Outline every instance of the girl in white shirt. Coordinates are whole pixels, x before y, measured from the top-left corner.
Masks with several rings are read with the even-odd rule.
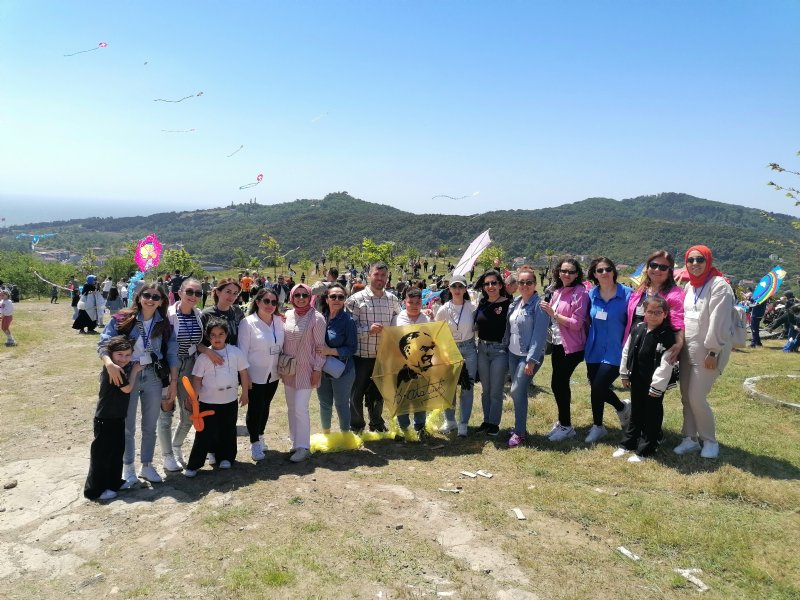
[[[0,317],[2,321],[2,330],[7,339],[5,346],[8,347],[16,346],[16,342],[10,330],[10,326],[13,319],[14,308],[11,300],[9,291],[3,288],[0,288]]]

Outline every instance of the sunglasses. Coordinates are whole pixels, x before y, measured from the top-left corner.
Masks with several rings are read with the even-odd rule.
[[[293,298],[298,299],[304,299],[309,298],[310,295],[306,293],[295,293],[293,296]]]
[[[202,296],[202,292],[201,290],[191,289],[186,289],[181,293],[184,295],[191,297],[200,297]]]
[[[595,273],[600,274],[609,273],[613,273],[614,269],[610,267],[606,267],[604,268],[600,267],[595,269]]]
[[[452,289],[464,289],[465,287],[464,285],[459,283],[456,283],[449,286]]]
[[[699,256],[701,257],[689,257],[686,259],[686,263],[689,264],[695,264],[693,263],[702,264],[706,261],[705,257]]]
[[[142,292],[141,297],[145,299],[150,300],[157,302],[161,300],[163,297],[159,294],[152,294],[148,292]]]
[[[559,273],[567,275],[573,275],[577,274],[577,270],[571,270],[561,269],[560,268]]]
[[[650,262],[648,265],[649,268],[653,270],[659,270],[663,272],[665,272],[669,270],[670,266],[666,264],[662,264],[653,262]]]
[[[486,287],[487,286],[498,286],[500,282],[496,281],[487,281],[482,284]]]
[[[535,282],[531,280],[520,280],[519,282],[518,280],[518,285],[523,286],[531,286],[535,285]]]
[[[279,304],[279,300],[271,300],[266,298],[262,298],[259,302],[265,305],[269,305],[276,306],[276,308]]]
[[[328,295],[328,299],[335,301],[344,301],[346,297],[344,296],[346,295],[331,294],[333,295]]]

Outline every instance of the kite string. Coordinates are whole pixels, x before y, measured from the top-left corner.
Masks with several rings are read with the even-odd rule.
[[[34,270],[33,272],[36,277],[37,277],[44,282],[54,286],[58,288],[63,289],[68,291],[72,291],[70,288],[63,286],[57,284],[48,280],[41,276],[38,272]]]

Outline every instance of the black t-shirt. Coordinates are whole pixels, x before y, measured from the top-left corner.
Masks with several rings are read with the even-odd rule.
[[[229,332],[225,343],[232,345],[237,345],[238,337],[238,324],[245,316],[241,308],[237,305],[233,305],[226,311],[221,311],[215,306],[205,308],[201,313],[201,320],[204,330],[203,343],[210,348],[210,341],[205,334],[205,329],[208,322],[212,317],[225,319],[228,323],[229,328]]]
[[[489,342],[501,342],[505,334],[510,301],[507,297],[502,297],[496,302],[490,302],[484,299],[481,300],[475,313],[475,322],[478,328],[478,336],[481,340]]]
[[[123,382],[121,386],[117,386],[110,381],[108,371],[103,367],[100,378],[101,382],[100,385],[99,398],[96,410],[95,417],[107,419],[116,418],[126,418],[130,397],[130,393],[123,392],[120,388],[128,385],[128,376],[132,367],[132,363],[123,368]]]

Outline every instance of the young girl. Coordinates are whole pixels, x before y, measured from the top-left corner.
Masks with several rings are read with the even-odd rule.
[[[214,454],[220,469],[229,469],[235,459],[237,450],[236,427],[238,412],[237,400],[239,380],[241,381],[242,390],[238,405],[244,406],[248,404],[248,391],[250,387],[250,380],[247,369],[249,365],[245,356],[238,347],[225,343],[229,333],[228,322],[223,319],[211,318],[206,327],[206,335],[210,342],[212,351],[225,361],[220,365],[216,365],[206,354],[200,355],[196,360],[192,373],[192,384],[198,395],[200,411],[213,410],[214,414],[204,418],[204,430],[196,433],[188,463],[184,472],[185,477],[194,477],[205,462],[208,453]]]
[[[16,342],[10,330],[10,326],[13,319],[14,306],[11,300],[9,291],[4,288],[0,288],[0,314],[2,330],[6,337],[5,347],[11,347],[16,346]]]
[[[105,501],[116,497],[125,480],[121,478],[125,445],[125,423],[132,386],[129,382],[135,378],[141,368],[140,364],[131,362],[133,346],[126,336],[115,336],[109,340],[106,347],[111,361],[121,369],[121,384],[113,384],[105,367],[101,370],[99,398],[94,418],[94,440],[91,445],[89,471],[84,489],[84,496],[89,499]]]
[[[644,303],[644,321],[634,326],[623,350],[620,371],[624,387],[631,389],[631,417],[620,446],[612,455],[616,458],[623,456],[627,450],[635,452],[627,461],[634,464],[655,453],[659,445],[663,420],[663,397],[669,383],[673,368],[664,354],[675,344],[676,335],[668,321],[669,307],[667,301],[659,296],[650,296]]]

